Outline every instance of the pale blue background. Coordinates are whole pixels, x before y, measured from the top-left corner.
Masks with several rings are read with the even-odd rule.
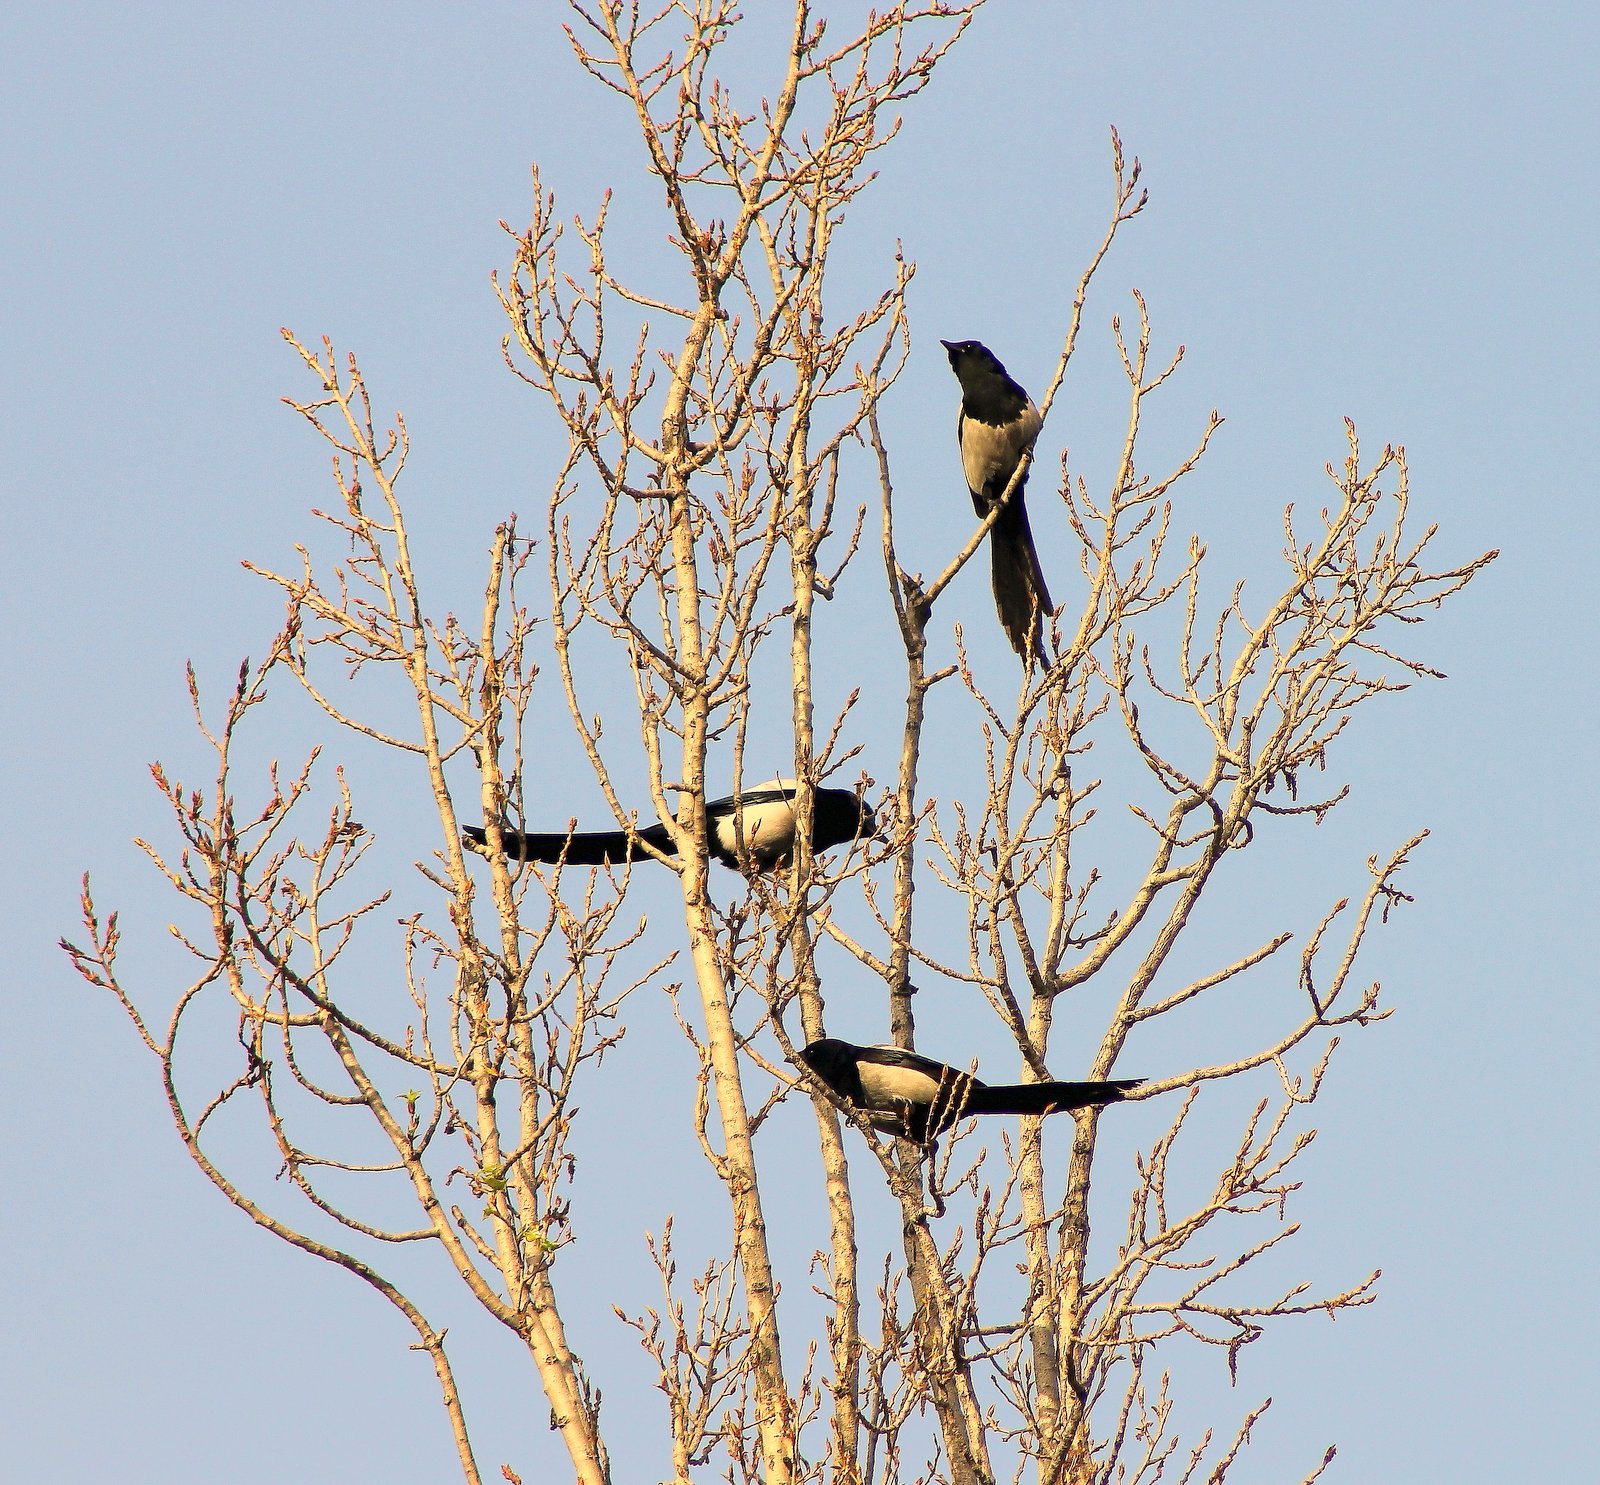
[[[1134,285],[1149,297],[1159,345],[1190,347],[1152,446],[1177,450],[1212,404],[1229,418],[1190,515],[1222,549],[1274,551],[1282,503],[1323,500],[1322,463],[1343,458],[1341,416],[1409,448],[1417,519],[1441,522],[1447,560],[1499,546],[1503,557],[1417,644],[1451,676],[1374,711],[1339,762],[1357,793],[1343,820],[1301,835],[1279,866],[1299,923],[1359,878],[1359,861],[1425,824],[1435,831],[1404,884],[1419,897],[1367,960],[1401,1008],[1385,1029],[1358,1037],[1324,1111],[1298,1264],[1330,1283],[1384,1267],[1382,1303],[1333,1325],[1306,1319],[1250,1352],[1231,1395],[1205,1357],[1190,1422],[1227,1422],[1268,1391],[1277,1398],[1235,1480],[1299,1480],[1332,1439],[1341,1480],[1577,1480],[1590,1474],[1594,1310],[1592,833],[1596,154],[1594,72],[1600,29],[1591,6],[994,4],[937,76],[858,210],[835,292],[842,307],[873,288],[894,238],[916,259],[917,353],[890,417],[903,503],[925,502],[909,556],[927,568],[968,529],[949,436],[954,390],[934,338],[980,335],[1036,390],[1051,364],[1071,283],[1108,206],[1106,126],[1146,161],[1153,206],[1110,261],[1087,320],[1085,362],[1050,429],[1094,473],[1121,431],[1105,328]],[[212,6],[65,4],[13,8],[0,36],[4,354],[0,361],[6,629],[5,1076],[6,1371],[0,1467],[13,1480],[433,1481],[455,1471],[431,1372],[394,1316],[359,1285],[260,1234],[201,1181],[168,1131],[153,1072],[113,1006],[78,983],[57,951],[85,866],[147,955],[174,911],[129,839],[169,832],[144,768],[157,755],[195,775],[181,667],[191,656],[213,690],[262,645],[280,605],[238,560],[284,561],[329,493],[324,454],[277,399],[309,390],[277,327],[359,351],[380,409],[403,407],[417,443],[409,496],[444,604],[467,605],[490,527],[510,507],[535,516],[551,462],[549,421],[502,367],[488,272],[509,260],[496,220],[526,221],[528,161],[542,160],[569,216],[616,180],[624,219],[659,228],[615,111],[569,62],[553,4]],[[563,1474],[532,1372],[505,1341],[487,1338],[457,1351],[486,1476],[507,1459],[531,1481]],[[614,1431],[647,1380],[604,1304],[613,1264],[637,1264],[644,1219],[595,1236],[583,1351],[607,1382]],[[381,842],[400,870],[435,845],[419,812]],[[289,707],[262,748],[304,751],[303,714]],[[881,1012],[863,996],[835,1029],[875,1038]],[[619,1451],[618,1478],[653,1478],[660,1456]],[[981,622],[988,599],[976,575],[950,601]],[[673,1207],[671,1184],[642,1191],[647,1212]],[[395,805],[367,796],[357,814],[386,823]],[[844,686],[877,674],[856,650]],[[592,1108],[601,1138],[627,1133]]]

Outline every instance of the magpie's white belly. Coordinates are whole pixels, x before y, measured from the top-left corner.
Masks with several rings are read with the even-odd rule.
[[[995,425],[964,415],[960,424],[960,452],[969,489],[981,493],[997,476],[1008,480],[1023,452],[1031,446],[1038,436],[1041,424],[1037,411],[1030,401],[1025,411],[1013,424]]]

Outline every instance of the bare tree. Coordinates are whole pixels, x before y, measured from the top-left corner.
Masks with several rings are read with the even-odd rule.
[[[1343,794],[1306,792],[1362,703],[1432,672],[1395,638],[1493,558],[1432,567],[1432,528],[1411,534],[1404,452],[1363,459],[1353,428],[1325,510],[1285,516],[1285,576],[1265,603],[1235,585],[1212,597],[1198,538],[1170,545],[1179,491],[1221,422],[1214,414],[1182,464],[1158,479],[1135,464],[1147,402],[1178,367],[1153,357],[1144,302],[1133,338],[1116,325],[1130,409],[1119,469],[1099,492],[1061,466],[1060,507],[1081,560],[1080,598],[1050,616],[1047,665],[984,675],[960,637],[946,662],[950,584],[1002,514],[997,506],[932,580],[906,570],[896,549],[892,465],[877,416],[911,353],[903,260],[875,298],[840,316],[823,298],[830,249],[906,101],[922,89],[976,6],[897,3],[838,40],[796,0],[780,84],[756,107],[735,97],[716,66],[739,17],[715,0],[640,10],[604,0],[571,15],[573,55],[635,121],[681,263],[678,285],[646,289],[610,265],[607,200],[567,229],[535,173],[534,214],[497,289],[509,319],[507,363],[560,418],[568,446],[536,538],[509,519],[493,533],[481,615],[467,621],[428,609],[397,488],[410,450],[403,422],[383,428],[354,359],[290,339],[318,390],[293,405],[332,446],[343,560],[256,571],[285,595],[285,624],[214,716],[190,687],[216,772],[198,789],[154,769],[182,845],[143,847],[189,907],[193,975],[158,1021],[118,968],[119,927],[84,894],[85,947],[66,946],[82,974],[118,998],[159,1067],[175,1127],[204,1175],[262,1227],[361,1278],[403,1312],[434,1365],[466,1480],[482,1478],[440,1329],[379,1263],[390,1244],[434,1249],[481,1308],[524,1343],[577,1481],[612,1478],[598,1382],[569,1343],[563,1306],[576,1203],[606,1172],[572,1145],[581,1089],[604,1088],[630,994],[668,992],[698,1073],[686,1158],[697,1147],[726,1196],[727,1244],[680,1281],[670,1213],[650,1246],[664,1299],[626,1317],[657,1371],[673,1478],[840,1482],[1225,1479],[1264,1403],[1222,1436],[1184,1446],[1172,1425],[1166,1342],[1183,1335],[1236,1355],[1274,1320],[1369,1303],[1376,1274],[1253,1288],[1251,1264],[1295,1233],[1285,1211],[1337,1032],[1388,1014],[1354,962],[1419,836],[1372,860],[1368,882],[1296,941],[1288,928],[1195,975],[1174,954],[1201,900],[1260,832],[1322,819]],[[1241,976],[1268,977],[1292,993],[1237,1057],[1150,1080],[1136,1098],[1171,1097],[1172,1121],[1126,1177],[1097,1168],[1098,1110],[1079,1110],[1064,1168],[1047,1161],[1038,1117],[988,1152],[961,1127],[934,1152],[883,1136],[805,1070],[797,1049],[825,1032],[824,955],[881,979],[894,1042],[915,1046],[914,974],[974,986],[1015,1044],[1024,1080],[1051,1078],[1057,1003],[1090,982],[1116,991],[1088,1076],[1108,1077],[1148,1021],[1196,1012]],[[353,770],[319,793],[319,743],[295,772],[236,787],[240,739],[278,676],[292,677],[334,726],[416,764],[438,814],[440,849],[420,870],[438,903],[383,927],[396,867],[356,817]],[[706,801],[726,768],[737,796],[764,678],[790,676],[796,846],[782,869],[761,870],[736,812],[742,872],[730,897],[714,887]],[[508,859],[505,829],[564,812],[526,788],[525,743],[559,708],[621,829],[665,828],[607,870]],[[907,677],[896,777],[876,795],[857,698],[819,716],[812,638],[816,604],[841,596],[902,637]],[[768,1233],[760,1138],[772,1109],[794,1089],[811,1098],[820,1150],[825,1241],[809,1274],[783,1274]],[[1169,1201],[1168,1172],[1207,1087],[1260,1069],[1277,1072],[1200,1204]],[[252,1103],[299,1203],[272,1202],[218,1163],[207,1126]],[[232,1002],[240,1061],[222,1083],[192,1091],[179,1070],[180,1036],[220,997]],[[1075,351],[1092,279],[1145,198],[1118,141],[1107,231],[1078,282],[1044,418]],[[876,806],[884,834],[820,857],[809,846],[816,789],[831,779]],[[958,800],[928,796],[921,771],[933,724],[970,728],[982,765]],[[858,1188],[882,1175],[899,1211],[899,1253],[858,1229]],[[1099,847],[1106,795],[1134,811],[1148,844],[1133,870]],[[624,911],[635,871],[675,875],[675,924]],[[1096,1171],[1128,1213],[1114,1253],[1090,1249]],[[619,657],[635,691],[638,730],[591,678],[596,654]],[[364,996],[355,961],[404,980],[408,1009]],[[844,465],[878,480],[875,510],[840,499]],[[482,819],[487,865],[469,866],[461,829]],[[470,760],[482,791],[465,811],[451,779]],[[785,1208],[813,1200],[788,1178]]]

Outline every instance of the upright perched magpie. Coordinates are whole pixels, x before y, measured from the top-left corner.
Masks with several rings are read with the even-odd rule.
[[[1024,455],[1029,453],[1043,426],[1040,414],[1025,390],[1009,376],[1000,361],[980,342],[942,342],[963,391],[958,423],[958,440],[963,468],[977,515],[982,519],[998,503]],[[1053,606],[1036,552],[1024,501],[1025,473],[990,533],[992,583],[999,619],[1014,650],[1025,660],[1047,664],[1042,637]]]
[[[789,862],[795,839],[794,799],[798,786],[793,779],[777,779],[766,785],[706,804],[708,846],[712,856],[727,867],[737,868],[741,852],[762,871]],[[501,832],[506,854],[511,859],[589,866],[623,864],[634,852],[633,839],[641,840],[670,856],[675,852],[667,826],[657,822],[631,833],[624,830],[530,834],[506,828]],[[873,811],[853,791],[821,787],[813,793],[812,851],[819,852],[840,844],[877,835],[879,826]],[[462,842],[469,850],[488,855],[487,834],[482,827],[465,827]]]
[[[1116,1102],[1141,1084],[1143,1079],[1083,1082],[1049,1082],[993,1087],[951,1066],[891,1046],[865,1047],[826,1037],[807,1045],[799,1054],[811,1071],[843,1100],[860,1110],[875,1128],[919,1144],[929,1144],[964,1116],[980,1114],[1042,1114]]]

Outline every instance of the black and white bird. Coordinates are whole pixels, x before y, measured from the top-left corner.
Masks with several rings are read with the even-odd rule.
[[[706,805],[707,840],[710,856],[729,868],[737,868],[742,855],[762,871],[789,863],[795,842],[795,780],[778,779]],[[504,851],[509,859],[585,866],[622,865],[636,852],[634,840],[643,841],[668,856],[676,854],[667,826],[658,822],[632,831],[621,830],[530,833],[502,828]],[[879,833],[874,812],[853,791],[821,787],[813,792],[812,851],[817,852]],[[489,855],[486,830],[469,826],[463,830],[463,845],[480,854]]]
[[[1027,392],[1009,376],[1001,362],[981,342],[942,342],[963,391],[958,423],[958,440],[964,473],[977,515],[982,519],[998,504],[1024,456],[1030,452],[1042,428],[1042,418]],[[1000,623],[1017,655],[1046,665],[1043,637],[1053,606],[1034,544],[1024,500],[1025,472],[990,533],[992,585]]]
[[[799,1055],[816,1076],[844,1101],[861,1111],[872,1126],[896,1137],[927,1145],[965,1116],[981,1114],[1041,1115],[1120,1101],[1145,1080],[1139,1078],[1108,1081],[1054,1082],[993,1086],[955,1068],[908,1051],[886,1046],[865,1047],[826,1037],[807,1045]]]

